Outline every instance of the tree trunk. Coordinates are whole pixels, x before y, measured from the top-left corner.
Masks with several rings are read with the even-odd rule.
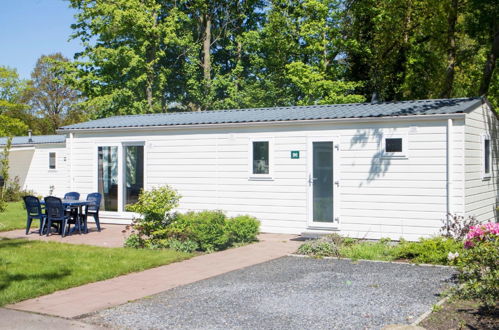
[[[151,38],[150,43],[146,51],[147,70],[146,77],[146,98],[149,112],[153,112],[153,92],[155,77],[155,72],[156,50],[156,42],[157,36],[152,34]],[[155,11],[152,16],[154,31],[157,24],[157,14]]]
[[[327,44],[327,36],[325,30],[323,33],[323,70],[325,74],[330,64],[329,62]]]
[[[495,22],[494,34],[492,40],[491,50],[487,57],[486,63],[485,63],[483,76],[479,92],[480,95],[485,95],[487,94],[495,67],[497,59],[499,55],[499,23]]]
[[[450,98],[452,94],[455,74],[456,56],[456,35],[455,31],[457,22],[458,14],[458,10],[459,0],[452,0],[450,5],[448,19],[447,54],[447,65],[445,78],[443,87],[441,92],[440,97],[445,98]]]
[[[211,18],[209,14],[204,14],[204,25],[203,48],[203,76],[207,84],[209,84],[211,77],[211,58],[210,54],[211,42],[211,22],[212,24]]]

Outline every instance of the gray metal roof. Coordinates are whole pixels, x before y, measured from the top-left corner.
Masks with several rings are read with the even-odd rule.
[[[248,123],[286,121],[351,118],[384,117],[400,116],[448,114],[462,113],[471,108],[478,106],[482,102],[481,98],[461,98],[459,99],[439,99],[395,102],[388,102],[373,104],[367,103],[301,106],[294,106],[267,108],[257,108],[192,112],[186,112],[117,116],[90,121],[62,127],[59,131],[93,129],[147,127],[213,124]]]
[[[47,144],[56,144],[65,143],[66,137],[65,135],[33,135],[30,142],[29,136],[21,136],[13,137],[12,144],[13,146],[20,145],[24,145]],[[0,137],[0,145],[5,145],[7,141],[7,137]]]

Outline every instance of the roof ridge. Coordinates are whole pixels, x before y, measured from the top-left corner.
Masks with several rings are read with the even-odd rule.
[[[380,102],[375,104],[368,102],[358,103],[305,105],[293,106],[289,105],[274,107],[210,110],[190,112],[175,112],[123,115],[119,115],[105,118],[101,118],[83,123],[64,126],[60,130],[76,129],[132,127],[151,126],[189,125],[202,124],[254,122],[267,121],[289,121],[301,119],[350,118],[381,116],[417,115],[444,113],[453,113],[461,111],[464,103],[481,99],[474,97],[464,97],[466,98],[409,100]]]

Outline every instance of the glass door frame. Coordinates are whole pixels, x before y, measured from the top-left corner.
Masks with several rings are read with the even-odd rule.
[[[119,212],[123,212],[132,213],[125,210],[126,188],[126,177],[125,179],[126,173],[126,163],[125,159],[126,147],[135,146],[143,146],[143,188],[145,188],[146,178],[146,159],[145,161],[146,154],[145,149],[145,145],[144,141],[131,141],[129,142],[121,142],[121,151],[119,151],[121,154],[121,159],[122,161],[120,166],[122,175],[121,180],[121,188],[122,189],[118,188],[121,194],[121,204],[119,204],[120,208],[119,207]]]
[[[311,229],[339,229],[340,216],[339,215],[339,162],[340,158],[339,149],[339,143],[340,139],[337,135],[333,137],[329,136],[315,136],[313,137],[309,137],[307,143],[307,171],[306,175],[307,195],[307,227]],[[333,157],[332,161],[333,181],[333,222],[313,222],[313,205],[314,207],[313,190],[313,146],[313,142],[331,142],[333,146]]]
[[[136,213],[125,211],[125,176],[125,167],[126,165],[124,160],[125,156],[125,146],[144,146],[144,152],[143,158],[144,164],[144,174],[143,172],[144,187],[146,186],[147,178],[146,173],[147,175],[146,167],[147,169],[146,154],[146,146],[143,140],[137,141],[115,142],[103,142],[95,143],[94,148],[94,164],[95,168],[94,173],[94,191],[98,191],[98,151],[99,147],[117,147],[118,169],[118,198],[117,196],[118,207],[118,211],[107,211],[101,210],[100,213],[104,216],[109,215],[110,217],[114,217],[119,214],[134,215]]]

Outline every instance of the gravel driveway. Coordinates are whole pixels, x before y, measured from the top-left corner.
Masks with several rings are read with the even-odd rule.
[[[351,329],[378,329],[388,324],[409,323],[439,300],[438,294],[451,285],[452,268],[431,267],[373,262],[353,262],[346,260],[317,259],[293,257],[284,257],[278,259],[170,290],[151,297],[112,308],[87,317],[82,321],[120,328],[147,329],[154,328],[215,329],[302,329],[306,328]]]

